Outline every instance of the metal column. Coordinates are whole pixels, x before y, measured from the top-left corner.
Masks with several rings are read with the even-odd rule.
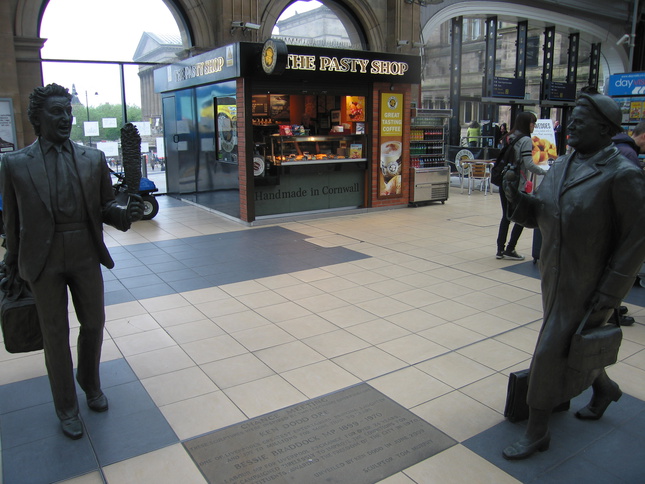
[[[462,40],[463,24],[463,18],[462,16],[451,19],[451,55],[450,78],[450,107],[453,112],[453,116],[450,120],[449,136],[450,136],[449,144],[457,146],[460,144],[461,132],[461,128],[459,120],[460,114],[461,73]]]
[[[555,27],[553,26],[545,28],[544,37],[545,35],[543,49],[544,53],[543,58],[543,67],[542,82],[540,92],[540,101],[548,100],[551,89],[552,76],[553,72],[553,64],[555,41]],[[540,116],[542,118],[546,118],[550,117],[550,107],[541,107]]]
[[[493,98],[493,84],[495,76],[496,55],[497,33],[497,16],[487,18],[486,23],[486,52],[484,78],[484,89],[485,97],[489,98]],[[496,119],[495,105],[487,102],[484,106],[484,114],[483,118],[492,121]]]
[[[519,79],[525,79],[526,75],[526,68],[528,28],[528,21],[522,21],[517,24],[516,55],[515,77]],[[511,109],[511,124],[513,123],[518,113],[523,109],[523,105],[512,104]]]
[[[599,43],[591,44],[590,59],[589,76],[588,81],[588,85],[597,89],[598,85],[600,60],[601,44]]]
[[[569,84],[576,85],[577,81],[577,74],[580,39],[580,33],[572,33],[569,37],[569,44],[567,70],[566,83]],[[568,120],[571,114],[572,107],[568,106],[563,106],[560,122],[561,124],[560,132],[556,140],[556,143],[558,147],[558,154],[563,155],[566,151],[566,129],[568,125]]]

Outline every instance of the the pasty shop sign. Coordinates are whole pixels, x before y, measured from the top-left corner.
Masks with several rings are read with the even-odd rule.
[[[381,81],[419,83],[420,67],[420,61],[418,56],[385,53],[352,51],[301,46],[286,45],[283,40],[269,39],[264,45],[262,56],[262,65],[265,73],[270,75],[283,74],[280,70],[271,69],[271,63],[283,58],[286,67],[285,74],[289,73],[300,76],[315,76],[319,80],[321,75],[335,75],[339,74],[359,78],[376,77]]]
[[[287,54],[287,69],[326,72],[354,73],[378,75],[403,76],[409,70],[409,66],[408,62],[381,60],[371,60],[362,58],[313,55]]]

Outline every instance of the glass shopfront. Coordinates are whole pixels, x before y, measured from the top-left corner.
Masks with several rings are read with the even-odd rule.
[[[252,97],[253,115],[254,171],[254,198],[256,215],[260,216],[321,210],[362,207],[365,203],[365,182],[367,173],[368,147],[366,133],[367,92],[364,87],[347,87],[344,94],[324,90],[319,86],[312,91],[308,86],[307,93],[302,94],[302,87],[295,88],[289,93],[284,89],[280,92],[267,94],[267,89],[256,89]]]
[[[169,195],[192,201],[249,223],[258,217],[372,206],[408,202],[401,190],[393,196],[400,199],[384,201],[372,187],[380,169],[380,149],[372,147],[381,135],[380,124],[384,122],[379,115],[382,92],[402,103],[405,94],[409,107],[410,85],[418,82],[420,67],[419,57],[393,54],[347,51],[298,46],[277,48],[275,40],[264,44],[240,43],[226,46],[155,71],[155,89],[162,94],[163,99]],[[399,150],[397,161],[402,173],[407,151]],[[273,62],[271,69],[267,69],[266,60]],[[403,119],[397,121],[402,128]]]

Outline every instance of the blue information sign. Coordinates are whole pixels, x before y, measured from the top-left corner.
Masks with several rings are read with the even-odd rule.
[[[494,76],[493,83],[492,96],[495,97],[509,98],[524,99],[525,95],[525,79],[521,78],[507,78]]]
[[[552,81],[550,85],[550,91],[548,94],[548,99],[558,101],[558,100],[565,101],[575,101],[576,93],[576,85],[573,83],[569,83]]]
[[[645,95],[645,72],[637,72],[635,73],[614,74],[610,76],[608,92],[608,96],[620,96]]]

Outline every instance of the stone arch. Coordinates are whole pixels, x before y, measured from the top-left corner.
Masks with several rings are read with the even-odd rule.
[[[213,29],[208,20],[208,16],[202,0],[162,0],[177,22],[184,45],[188,47],[195,45],[210,46],[214,44]],[[49,0],[17,0],[14,19],[14,36],[20,38],[39,38],[41,21]],[[199,37],[198,42],[195,36]]]
[[[519,5],[506,2],[491,1],[484,3],[472,0],[462,2],[444,7],[435,14],[429,20],[422,28],[422,38],[428,38],[430,33],[439,28],[441,24],[455,17],[476,15],[497,16],[501,18],[530,19],[530,23],[542,23],[546,25],[552,25],[589,35],[601,42],[601,61],[606,79],[610,74],[626,72],[628,61],[625,51],[621,48],[617,48],[616,44],[617,38],[607,28],[578,17],[525,5]]]
[[[339,0],[333,0],[337,3],[340,4],[355,16],[359,24],[359,28],[362,29],[369,50],[376,51],[384,50],[385,45],[383,41],[384,37],[382,30],[377,17],[373,9],[367,1],[361,0],[354,1],[350,4]],[[262,26],[260,33],[261,38],[266,39],[270,38],[272,30],[278,18],[282,12],[294,0],[276,0],[269,3],[260,16],[260,22]],[[318,0],[324,4],[326,0]]]
[[[182,42],[190,48],[196,47],[199,50],[205,50],[210,48],[217,43],[216,36],[216,27],[212,21],[214,17],[208,4],[212,7],[212,2],[208,2],[203,0],[162,0],[168,8],[177,22],[182,36]]]
[[[18,37],[33,38],[39,38],[41,18],[47,4],[49,0],[17,0],[14,19],[14,36]]]

